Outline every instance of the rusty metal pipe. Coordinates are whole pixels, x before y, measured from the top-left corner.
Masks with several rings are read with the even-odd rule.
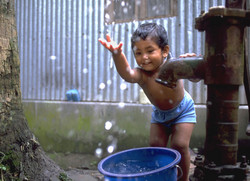
[[[156,81],[164,85],[172,88],[175,87],[178,79],[204,79],[205,74],[204,73],[205,62],[202,57],[195,57],[191,58],[185,58],[171,59],[164,63],[159,73],[159,75]]]

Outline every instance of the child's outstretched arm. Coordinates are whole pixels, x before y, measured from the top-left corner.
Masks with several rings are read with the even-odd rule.
[[[137,69],[131,69],[130,65],[129,65],[127,60],[126,57],[122,51],[122,47],[123,45],[124,44],[120,43],[118,45],[113,41],[111,39],[109,35],[106,35],[106,40],[104,39],[99,39],[99,42],[107,49],[111,52],[116,66],[116,68],[121,77],[126,81],[132,83],[137,83],[139,82],[141,78],[141,74],[139,70]]]

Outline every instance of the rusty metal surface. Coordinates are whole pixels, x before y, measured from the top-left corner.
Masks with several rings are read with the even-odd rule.
[[[198,18],[195,18],[196,23],[194,27],[200,31],[203,31],[207,29],[208,27],[212,25],[212,24],[217,25],[223,21],[223,23],[237,24],[241,23],[240,24],[247,26],[250,26],[250,11],[247,11],[239,9],[235,9],[219,7],[212,7],[214,8],[210,8],[208,12],[206,13],[201,14]],[[228,23],[226,18],[230,18],[229,20],[230,22],[229,21]],[[212,19],[215,21],[210,21]],[[232,20],[233,17],[233,22]]]
[[[177,80],[182,79],[204,79],[205,73],[204,75],[204,70],[203,72],[205,66],[205,62],[202,57],[196,57],[192,58],[181,58],[177,59],[169,60],[163,65],[159,73],[158,79],[156,79],[156,81],[162,84],[172,88],[176,86]]]

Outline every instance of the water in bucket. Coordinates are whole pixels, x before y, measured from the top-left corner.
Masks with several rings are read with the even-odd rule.
[[[98,166],[99,171],[104,175],[105,181],[147,181],[173,181],[177,180],[177,165],[180,161],[181,157],[179,152],[175,150],[166,148],[150,147],[144,148],[139,148],[127,150],[111,155],[100,162]]]

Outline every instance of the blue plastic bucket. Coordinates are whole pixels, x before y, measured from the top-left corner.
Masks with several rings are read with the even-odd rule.
[[[141,148],[131,149],[119,152],[109,156],[100,161],[98,165],[98,169],[104,176],[104,181],[177,181],[177,170],[178,164],[181,160],[181,156],[179,152],[175,150],[167,148],[155,147],[147,147]]]

